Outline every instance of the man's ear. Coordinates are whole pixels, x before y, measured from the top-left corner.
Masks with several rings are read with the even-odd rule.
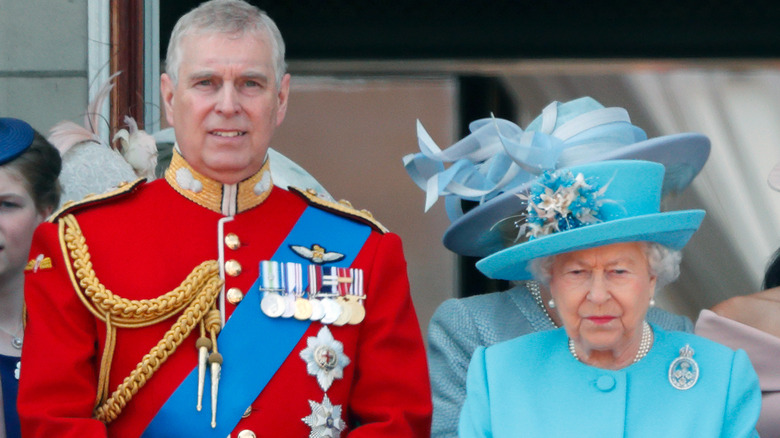
[[[161,95],[165,112],[166,119],[170,126],[174,126],[174,116],[173,104],[175,85],[172,79],[167,73],[162,73],[160,83]]]
[[[277,118],[276,125],[279,126],[283,121],[285,117],[286,113],[289,95],[290,87],[290,74],[285,74],[281,81],[277,96],[278,100]]]

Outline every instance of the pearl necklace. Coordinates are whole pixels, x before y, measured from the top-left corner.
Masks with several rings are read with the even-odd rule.
[[[526,287],[529,291],[538,305],[542,310],[545,315],[554,328],[558,328],[558,325],[555,323],[544,304],[541,295],[541,291],[537,282],[535,281],[526,281]]]
[[[647,355],[652,345],[653,341],[652,331],[650,326],[645,320],[643,323],[642,336],[639,348],[635,357],[634,358],[632,363],[636,363]],[[574,342],[570,337],[568,343],[569,351],[576,360],[581,361],[575,349]]]
[[[11,344],[16,350],[21,350],[23,343],[23,339],[15,334],[10,332],[4,328],[0,326],[0,331],[1,331],[7,334],[12,338]],[[22,322],[21,319],[16,332],[17,334],[22,328]]]

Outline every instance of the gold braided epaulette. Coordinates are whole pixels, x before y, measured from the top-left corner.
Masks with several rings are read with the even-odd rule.
[[[294,187],[289,187],[290,191],[304,198],[309,204],[323,209],[341,216],[347,217],[370,226],[382,234],[387,233],[388,229],[378,222],[368,210],[358,210],[353,207],[349,201],[343,200],[337,202],[321,198],[314,189],[302,189]]]
[[[219,263],[215,260],[205,261],[195,268],[175,289],[150,299],[130,300],[117,295],[102,284],[93,268],[88,245],[76,218],[72,215],[66,215],[59,222],[60,244],[68,275],[79,299],[94,316],[105,323],[106,333],[98,377],[98,385],[93,417],[107,424],[116,419],[128,403],[175,351],[199,324],[203,333],[207,321],[211,328],[212,337],[216,338],[220,325],[219,312],[216,308],[216,302],[224,283],[219,274]],[[112,393],[109,385],[111,366],[116,348],[117,328],[140,328],[160,323],[178,314],[179,315],[160,341],[145,355],[131,372]]]
[[[134,181],[121,183],[118,187],[100,195],[90,194],[78,201],[68,201],[58,210],[53,213],[46,221],[54,223],[60,218],[75,211],[89,206],[98,205],[110,200],[128,195],[145,182],[146,178],[140,178]]]

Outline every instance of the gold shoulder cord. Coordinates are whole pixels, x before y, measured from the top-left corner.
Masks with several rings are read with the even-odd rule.
[[[308,189],[304,190],[293,186],[289,187],[291,192],[296,193],[305,198],[310,203],[331,211],[345,214],[354,218],[358,218],[373,227],[378,231],[384,234],[390,231],[372,216],[374,215],[369,211],[364,209],[358,210],[352,206],[350,202],[342,199],[337,202],[321,198],[314,189]]]
[[[203,262],[193,270],[177,288],[154,299],[140,300],[130,300],[117,296],[100,283],[92,267],[87,244],[74,215],[67,215],[59,221],[59,233],[64,259],[72,262],[66,264],[69,276],[79,297],[91,313],[106,324],[106,339],[100,368],[94,417],[107,424],[116,419],[128,402],[187,337],[198,324],[204,325],[203,320],[209,310],[215,309],[215,303],[223,284],[219,276],[218,262],[213,260]],[[116,337],[116,328],[138,328],[155,324],[169,318],[183,310],[183,312],[159,342],[142,359],[135,368],[108,398],[109,373],[114,352]]]

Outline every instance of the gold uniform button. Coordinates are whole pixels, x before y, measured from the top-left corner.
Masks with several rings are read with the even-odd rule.
[[[233,287],[228,290],[226,296],[228,301],[232,304],[235,305],[241,302],[244,296],[240,288]]]
[[[241,247],[241,243],[239,237],[234,233],[229,233],[229,234],[225,236],[224,240],[227,247],[232,250],[236,250],[240,248]]]
[[[232,259],[225,262],[225,272],[230,276],[235,277],[241,274],[242,270],[241,264],[237,261]]]
[[[253,431],[246,429],[238,433],[238,438],[256,438],[256,434]]]

